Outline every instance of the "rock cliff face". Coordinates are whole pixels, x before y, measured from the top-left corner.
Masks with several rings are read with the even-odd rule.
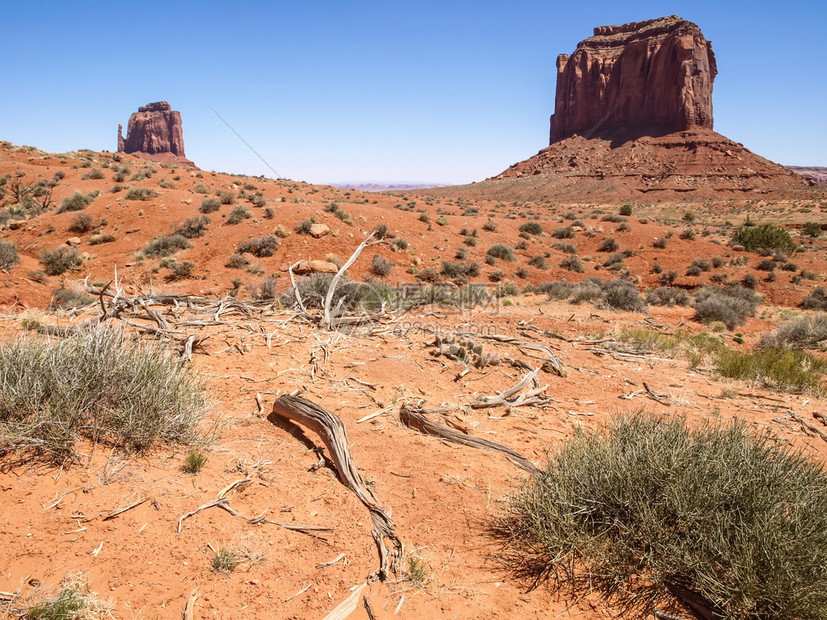
[[[658,135],[695,128],[713,129],[712,100],[713,81],[717,73],[715,57],[710,44],[697,26],[676,16],[662,18],[620,25],[594,28],[594,36],[580,42],[572,55],[559,55],[557,61],[557,87],[554,113],[551,118],[550,144],[575,135],[606,136],[621,131],[631,136]]]
[[[187,159],[185,153],[181,117],[180,112],[172,110],[169,102],[161,101],[139,107],[139,111],[130,115],[126,139],[122,134],[122,126],[118,125],[118,152],[137,153],[149,159],[160,162],[195,167],[194,163]]]

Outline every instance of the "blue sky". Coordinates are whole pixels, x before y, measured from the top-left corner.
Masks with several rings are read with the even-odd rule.
[[[323,1],[289,2],[41,2],[8,2],[2,4],[3,93],[0,99],[0,139],[59,152],[82,148],[115,150],[117,123],[127,124],[130,113],[150,101],[167,100],[182,113],[187,155],[203,169],[274,176],[210,110],[212,105],[282,176],[312,182],[470,182],[491,176],[547,146],[548,118],[554,107],[556,56],[573,50],[595,27],[675,14],[698,24],[713,45],[719,69],[713,96],[716,130],[770,159],[787,164],[827,165],[827,87],[823,50],[827,3],[820,2],[549,2],[524,1],[362,2]]]

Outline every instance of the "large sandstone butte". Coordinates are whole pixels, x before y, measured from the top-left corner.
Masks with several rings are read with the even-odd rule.
[[[717,69],[712,47],[695,24],[675,16],[595,29],[593,36],[579,43],[572,56],[559,55],[555,111],[551,118],[550,145],[531,158],[514,165],[488,182],[547,174],[539,194],[574,199],[626,199],[646,196],[657,199],[687,192],[706,196],[797,191],[811,184],[808,180],[751,152],[743,146],[713,131],[712,88]],[[519,187],[498,187],[495,182],[488,189],[501,197],[522,191]]]
[[[621,130],[650,135],[685,130],[696,127],[713,129],[712,89],[717,70],[715,57],[710,44],[697,26],[676,16],[662,18],[616,26],[596,27],[593,36],[580,42],[572,55],[559,54],[557,61],[557,83],[555,112],[551,117],[550,144],[577,134],[581,135],[594,131],[599,135]]]
[[[122,125],[118,125],[118,152],[138,154],[145,158],[161,163],[195,167],[194,163],[185,157],[182,123],[180,112],[172,110],[169,102],[161,101],[139,107],[138,111],[130,116],[126,139],[122,134]]]

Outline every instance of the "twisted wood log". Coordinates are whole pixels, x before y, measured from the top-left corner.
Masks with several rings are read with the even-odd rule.
[[[423,433],[444,439],[451,442],[484,450],[499,452],[503,454],[516,465],[532,474],[539,473],[539,469],[517,452],[503,445],[484,439],[472,436],[457,430],[433,422],[424,416],[418,408],[403,406],[400,412],[400,420],[407,426]]]
[[[369,510],[374,525],[372,534],[378,549],[380,562],[379,568],[370,576],[369,580],[386,580],[391,572],[396,573],[405,548],[400,538],[396,535],[393,522],[386,510],[379,504],[371,489],[365,484],[351,456],[345,426],[339,417],[309,400],[299,396],[284,395],[278,398],[273,405],[273,414],[309,428],[319,435],[329,452],[341,482],[350,489]],[[391,547],[385,544],[386,539],[390,541]]]

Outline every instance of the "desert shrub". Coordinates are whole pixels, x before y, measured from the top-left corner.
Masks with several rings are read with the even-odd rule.
[[[671,307],[676,305],[681,306],[689,306],[691,302],[691,298],[687,291],[683,289],[674,287],[668,287],[662,286],[649,293],[646,298],[646,302],[651,305],[663,306],[667,306]]]
[[[459,246],[456,251],[455,254],[455,258],[459,260],[461,260],[465,259],[468,253],[468,250],[463,246]]]
[[[755,289],[758,283],[758,279],[751,273],[746,273],[743,278],[741,282],[743,287],[750,289]]]
[[[118,193],[126,189],[127,189],[126,186],[119,184],[114,184],[108,191],[111,193]]]
[[[647,313],[647,306],[634,284],[626,280],[618,279],[607,283],[602,293],[602,307],[617,310],[638,312],[643,313]]]
[[[396,238],[391,243],[391,247],[401,250],[406,250],[409,246],[409,242],[402,238]]]
[[[692,266],[698,267],[701,271],[706,272],[711,270],[711,265],[706,259],[696,258],[692,261]]]
[[[187,261],[178,262],[173,260],[171,260],[164,265],[170,272],[168,277],[172,280],[183,279],[190,277],[195,267],[194,263]]]
[[[545,270],[549,268],[549,264],[545,257],[541,255],[534,255],[529,261],[529,265],[530,265],[542,270]]]
[[[752,227],[742,226],[736,230],[731,239],[731,243],[735,245],[740,245],[749,251],[756,251],[761,248],[763,248],[773,251],[780,250],[790,254],[794,252],[797,246],[787,231],[769,224]]]
[[[696,237],[696,232],[690,229],[684,229],[679,236],[680,239],[685,240],[694,240]]]
[[[650,616],[656,607],[668,606],[673,596],[695,596],[720,617],[743,619],[784,618],[815,619],[827,616],[827,476],[819,464],[768,435],[753,435],[742,422],[690,429],[682,418],[661,419],[638,415],[615,417],[604,431],[578,430],[573,439],[548,455],[548,464],[512,496],[494,529],[504,540],[504,557],[515,573],[535,582],[549,579],[555,587],[596,590],[637,617]]]
[[[596,251],[605,252],[616,252],[620,246],[618,242],[614,238],[606,237]]]
[[[820,236],[822,231],[820,223],[814,222],[805,222],[802,227],[802,234],[814,238]]]
[[[154,240],[148,243],[143,250],[143,255],[151,257],[165,257],[175,253],[180,250],[186,249],[192,247],[186,238],[179,234],[169,235],[162,234],[157,236]]]
[[[792,262],[788,261],[786,262],[785,262],[780,265],[780,269],[784,271],[793,272],[798,271],[798,265]]]
[[[768,259],[764,259],[760,261],[755,265],[755,269],[762,271],[772,271],[776,266],[776,262],[772,260]]]
[[[204,194],[208,194],[209,191],[206,185],[202,183],[198,183],[193,189],[194,193]]]
[[[700,276],[703,272],[701,268],[697,266],[693,265],[687,269],[686,274],[688,276]]]
[[[760,351],[742,353],[737,351],[726,349],[719,352],[716,367],[719,373],[725,377],[758,382],[781,390],[797,392],[806,391],[820,392],[821,379],[827,367],[827,362],[802,351],[782,348],[770,348]]]
[[[759,299],[758,295],[752,290],[735,286],[716,287],[710,286],[704,286],[695,293],[695,320],[705,323],[717,321],[723,322],[729,330],[736,326],[744,323],[746,318],[754,315]]]
[[[570,254],[563,258],[560,264],[560,267],[576,273],[584,273],[585,269],[581,260],[576,254]]]
[[[274,212],[273,208],[269,207],[265,207],[264,211],[263,216],[266,219],[272,219],[274,216]]]
[[[498,243],[490,247],[487,252],[487,256],[489,256],[510,262],[516,261],[512,248],[506,244]]]
[[[480,265],[476,262],[464,263],[466,262],[452,263],[453,262],[443,260],[442,263],[441,275],[446,278],[451,279],[461,279],[478,276],[480,272]]]
[[[196,474],[205,466],[208,459],[207,456],[200,451],[194,450],[189,452],[185,458],[182,468],[186,473]]]
[[[497,283],[501,281],[505,278],[505,274],[499,270],[495,270],[489,274],[489,280],[493,282]]]
[[[236,205],[230,213],[226,221],[228,225],[234,225],[239,223],[244,220],[252,217],[252,213],[250,209],[243,205]]]
[[[89,172],[85,173],[81,178],[84,179],[92,179],[96,180],[105,178],[104,174],[101,170],[96,168],[92,168]]]
[[[624,222],[627,220],[620,215],[614,214],[606,214],[601,217],[601,221],[613,223],[619,223]]]
[[[78,291],[62,287],[53,291],[52,298],[50,304],[50,309],[69,309],[81,307],[89,305],[95,302],[96,298],[82,291]]]
[[[61,580],[60,588],[56,595],[31,605],[19,616],[31,620],[94,620],[113,617],[114,606],[112,601],[98,598],[97,594],[90,590],[86,576],[81,572],[67,574],[65,578]],[[20,614],[14,613],[16,617]]]
[[[40,260],[43,266],[43,271],[48,275],[59,275],[68,271],[72,271],[80,265],[82,261],[77,250],[64,245],[51,250],[45,249],[40,252]]]
[[[91,215],[84,213],[78,213],[73,218],[68,228],[68,231],[82,234],[87,232],[92,229],[93,219]]]
[[[594,302],[601,299],[603,292],[602,282],[596,278],[587,278],[585,281],[575,284],[572,290],[570,300],[571,304],[579,304],[585,302]]]
[[[261,237],[253,238],[239,244],[238,249],[238,253],[249,253],[259,258],[268,257],[273,255],[280,245],[278,240],[273,234]]]
[[[511,280],[506,280],[499,283],[496,290],[496,294],[497,298],[512,296],[520,294],[520,287],[516,283]]]
[[[253,297],[258,300],[270,300],[275,299],[278,291],[279,278],[275,277],[271,275],[265,278],[260,281],[258,287],[251,284],[249,288]]]
[[[145,344],[127,335],[123,330],[104,325],[55,340],[26,335],[0,346],[0,441],[6,450],[32,451],[46,457],[61,460],[71,455],[74,442],[80,438],[140,451],[161,442],[189,442],[196,439],[196,426],[206,412],[208,405],[203,384],[181,360],[167,354],[162,344]]]
[[[189,239],[197,238],[202,236],[206,233],[207,227],[211,221],[209,217],[205,215],[189,217],[180,225],[176,228],[173,234],[179,235]]]
[[[242,254],[237,252],[230,255],[225,263],[225,267],[233,269],[242,269],[246,267],[249,263],[248,259]]]
[[[712,262],[712,266],[717,269],[722,267],[725,265],[725,261],[720,257],[713,257]]]
[[[546,294],[549,300],[561,300],[568,299],[571,295],[575,286],[574,284],[563,280],[553,282],[544,282],[540,284],[538,288],[539,292]]]
[[[572,226],[557,227],[552,234],[553,238],[560,239],[572,238],[575,236],[575,232]]]
[[[221,203],[225,205],[231,205],[235,203],[236,196],[234,192],[226,190],[220,189],[216,191],[216,196]]]
[[[771,332],[763,335],[758,345],[761,349],[777,348],[804,349],[821,347],[827,339],[827,315],[819,312],[812,315],[804,315],[775,327]]]
[[[632,205],[628,204],[625,204],[620,206],[619,213],[622,216],[631,216],[633,211]]]
[[[489,220],[488,219],[484,225],[483,223],[483,230],[491,232],[496,231],[498,227],[497,223],[490,219]]]
[[[57,213],[77,211],[83,210],[90,204],[97,194],[93,192],[88,194],[83,194],[77,190],[73,195],[63,199]]]
[[[663,249],[667,247],[668,240],[666,237],[662,237],[657,239],[653,242],[653,247],[660,249]]]
[[[543,234],[543,230],[542,225],[538,222],[533,221],[531,222],[527,222],[519,226],[519,231],[522,233],[526,233],[530,235],[539,235]]]
[[[206,198],[202,200],[199,210],[201,213],[206,214],[214,212],[219,210],[221,206],[221,202],[216,198]]]
[[[147,201],[159,195],[156,191],[150,188],[142,187],[137,188],[130,188],[125,195],[125,199],[128,200]]]
[[[371,274],[378,276],[386,276],[390,274],[394,265],[391,261],[376,253],[373,257],[371,264]]]
[[[20,263],[20,259],[17,248],[15,243],[3,240],[0,240],[0,268],[7,271],[16,265]]]
[[[242,560],[240,556],[235,550],[222,547],[216,551],[213,557],[212,562],[213,569],[218,572],[223,572],[228,573],[233,571],[238,567]]]
[[[478,241],[476,237],[472,236],[466,236],[464,240],[463,241],[464,244],[470,247],[474,247],[477,245]]]
[[[807,309],[827,311],[827,294],[824,288],[820,287],[816,287],[801,301],[801,307]]]
[[[294,232],[298,234],[309,234],[312,226],[315,222],[313,218],[309,218],[302,221],[297,224],[294,229]]]
[[[110,243],[115,241],[116,239],[115,235],[111,234],[98,234],[92,235],[89,239],[89,245],[97,245],[105,243]]]
[[[576,247],[569,243],[560,241],[562,242],[557,242],[552,245],[552,248],[567,254],[576,254],[577,252]]]
[[[247,200],[253,206],[259,208],[266,206],[267,201],[261,193],[257,193],[252,195],[248,196]]]

